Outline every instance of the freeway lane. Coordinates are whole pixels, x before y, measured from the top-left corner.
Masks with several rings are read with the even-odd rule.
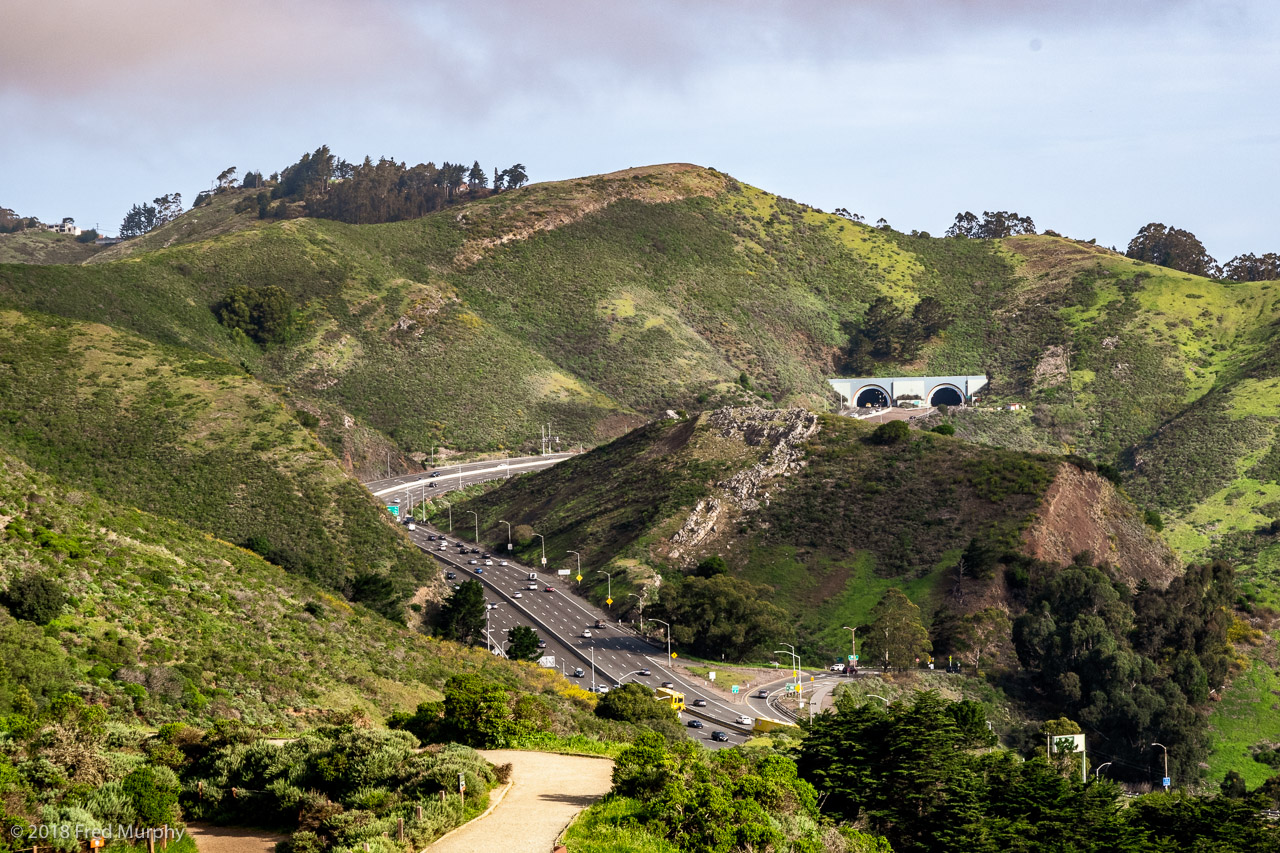
[[[426,538],[441,533],[422,524],[408,534],[413,542],[453,568],[462,577],[471,576],[485,584],[491,600],[503,603],[490,613],[492,636],[505,639],[505,631],[516,624],[530,624],[548,643],[548,652],[554,647],[574,653],[573,663],[564,666],[581,666],[586,672],[582,685],[590,690],[590,663],[593,653],[598,682],[610,686],[621,681],[635,681],[656,689],[665,680],[686,694],[688,703],[701,695],[701,690],[667,668],[666,654],[589,602],[563,589],[561,577],[539,573],[536,582],[527,578],[534,570],[513,562],[506,566],[497,565],[502,554],[495,555],[494,565],[485,567],[479,555],[458,553],[459,539],[449,535],[446,550],[439,550],[439,542]],[[717,727],[729,733],[733,744],[745,739],[736,729],[735,719],[747,709],[726,704],[713,696],[707,696],[707,706],[690,710],[711,721],[704,730],[688,729],[688,733],[710,746],[716,745],[708,739],[711,730]],[[596,629],[596,620],[606,621],[610,627]],[[653,673],[647,676],[637,674],[642,668]],[[480,565],[470,565],[471,558],[479,561]],[[475,575],[476,568],[483,568],[483,573]],[[548,585],[554,588],[554,592],[545,592]],[[476,546],[466,541],[467,548]],[[532,582],[536,589],[527,589]]]

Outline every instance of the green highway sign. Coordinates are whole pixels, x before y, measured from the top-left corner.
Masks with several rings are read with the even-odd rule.
[[[736,685],[732,685],[731,690],[732,694],[738,694],[740,690],[739,685],[734,684]]]
[[[398,517],[400,507],[397,505],[387,505],[387,510],[392,514]]]

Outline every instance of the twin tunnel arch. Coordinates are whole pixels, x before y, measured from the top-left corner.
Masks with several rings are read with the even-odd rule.
[[[929,406],[962,406],[969,402],[973,393],[986,384],[986,376],[934,378],[923,377],[892,379],[832,380],[832,384],[853,407],[862,408],[873,407],[884,408],[908,401],[920,401]],[[957,380],[963,381],[963,385],[957,384]]]

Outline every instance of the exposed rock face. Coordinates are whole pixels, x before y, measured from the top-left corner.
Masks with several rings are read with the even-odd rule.
[[[1027,554],[1041,560],[1066,566],[1082,551],[1090,551],[1095,559],[1114,565],[1132,588],[1143,580],[1163,589],[1180,569],[1178,560],[1159,536],[1147,526],[1138,511],[1119,494],[1111,483],[1097,474],[1064,462],[1046,494],[1036,520],[1023,535]]]
[[[698,502],[680,529],[672,537],[672,543],[677,546],[670,555],[678,560],[682,552],[697,546],[716,531],[717,525],[732,515],[757,508],[763,503],[767,505],[771,495],[763,488],[766,480],[795,471],[804,464],[799,446],[818,430],[817,415],[804,409],[769,410],[758,407],[721,408],[705,416],[705,425],[724,439],[737,440],[749,447],[768,446],[757,463],[716,484],[717,494]]]

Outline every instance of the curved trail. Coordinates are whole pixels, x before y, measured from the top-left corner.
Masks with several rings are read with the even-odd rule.
[[[475,820],[425,849],[428,853],[548,853],[561,832],[577,814],[610,790],[613,762],[599,758],[510,750],[482,750],[480,754],[496,765],[513,763],[512,786],[498,806],[487,816]]]

